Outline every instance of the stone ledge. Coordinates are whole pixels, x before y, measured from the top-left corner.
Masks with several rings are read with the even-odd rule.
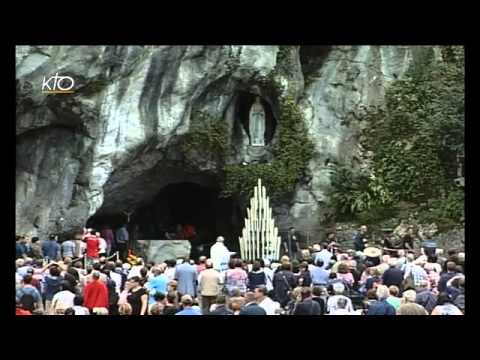
[[[156,263],[160,263],[166,260],[173,259],[177,259],[178,257],[182,257],[189,256],[191,249],[191,245],[190,241],[186,240],[175,240],[160,239],[156,240],[137,240],[138,243],[144,246],[145,252],[146,261],[153,261]]]

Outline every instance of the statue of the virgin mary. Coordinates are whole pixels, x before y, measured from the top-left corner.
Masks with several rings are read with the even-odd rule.
[[[265,112],[259,96],[257,96],[255,102],[252,106],[250,110],[249,117],[249,128],[250,134],[251,146],[265,146],[264,134],[265,132]]]

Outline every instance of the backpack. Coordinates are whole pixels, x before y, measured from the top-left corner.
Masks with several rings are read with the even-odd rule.
[[[35,301],[34,297],[30,294],[23,294],[20,299],[20,303],[23,309],[28,310],[32,313],[35,307]]]

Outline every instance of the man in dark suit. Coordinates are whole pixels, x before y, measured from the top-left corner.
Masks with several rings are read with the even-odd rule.
[[[215,310],[209,313],[208,315],[233,315],[233,311],[229,310],[226,305],[226,299],[225,295],[218,295],[216,301],[216,306]]]
[[[294,227],[290,227],[287,236],[284,238],[283,243],[283,249],[285,254],[289,256],[291,260],[296,259],[297,259],[300,249],[298,242],[298,241]]]
[[[240,315],[267,315],[265,310],[258,305],[255,300],[255,296],[253,292],[247,292],[245,296],[246,300],[246,304],[245,305],[241,310],[239,314]]]
[[[310,287],[303,287],[301,292],[302,302],[298,303],[292,315],[321,315],[321,309],[319,303],[315,301],[313,301]]]
[[[403,286],[402,286],[404,278],[404,273],[401,269],[397,268],[397,262],[396,258],[391,258],[388,263],[389,263],[389,269],[388,269],[384,272],[382,276],[383,284],[387,286],[388,287],[393,285],[398,287],[402,293],[403,291]]]
[[[367,241],[367,232],[368,230],[366,225],[362,225],[360,228],[359,232],[353,237],[353,240],[355,251],[362,251],[365,249]]]

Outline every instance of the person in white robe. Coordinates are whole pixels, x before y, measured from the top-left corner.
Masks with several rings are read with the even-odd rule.
[[[230,260],[230,256],[236,252],[230,252],[224,244],[224,238],[221,236],[217,237],[216,244],[213,245],[210,250],[210,258],[213,263],[214,269],[221,272],[225,271],[228,267],[228,263]]]

